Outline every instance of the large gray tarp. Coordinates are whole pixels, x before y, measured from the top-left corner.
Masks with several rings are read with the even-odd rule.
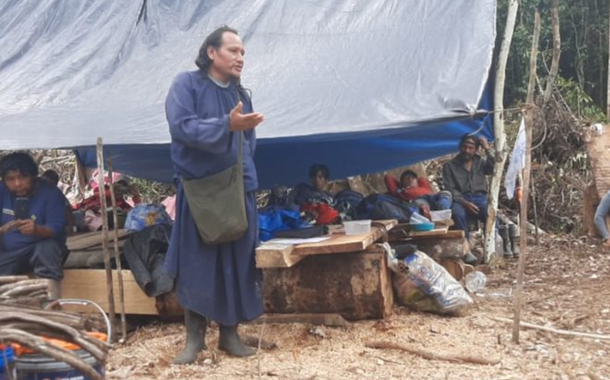
[[[205,36],[218,26],[226,24],[239,30],[246,48],[243,84],[252,91],[255,109],[265,114],[267,120],[257,129],[258,137],[270,143],[340,139],[349,136],[404,129],[434,121],[459,118],[477,109],[490,71],[495,34],[495,0],[309,0],[305,1],[257,0],[156,0],[0,0],[0,149],[18,149],[92,146],[100,135],[106,144],[126,145],[143,144],[167,144],[170,140],[164,113],[164,99],[174,76],[181,71],[194,69],[194,59]]]

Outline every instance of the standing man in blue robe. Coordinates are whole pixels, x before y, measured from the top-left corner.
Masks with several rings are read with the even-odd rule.
[[[207,348],[204,339],[208,319],[216,321],[220,328],[219,348],[233,356],[241,357],[252,355],[255,351],[243,343],[237,332],[238,324],[255,319],[263,313],[261,272],[255,267],[255,249],[258,243],[258,220],[255,197],[258,182],[254,159],[256,141],[255,128],[265,119],[261,113],[254,113],[249,93],[241,86],[240,78],[244,63],[244,46],[236,30],[224,26],[214,31],[205,39],[195,62],[199,70],[181,73],[174,79],[166,100],[166,111],[171,137],[171,154],[178,180],[177,188],[176,219],[164,268],[175,277],[177,297],[185,309],[186,347],[174,360],[175,364],[194,363],[199,352]],[[205,244],[201,239],[180,180],[200,179],[222,171],[237,163],[240,140],[242,143],[244,191],[248,228],[244,235],[233,241],[212,245]],[[239,137],[243,131],[243,142]]]

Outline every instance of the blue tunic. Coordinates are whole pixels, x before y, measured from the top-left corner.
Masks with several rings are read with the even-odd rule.
[[[256,142],[255,131],[244,132],[243,149],[244,188],[249,227],[244,236],[233,242],[207,246],[200,238],[181,185],[177,185],[176,218],[164,267],[166,271],[175,277],[177,297],[183,306],[219,323],[228,326],[255,319],[263,313],[261,274],[255,265],[255,249],[258,244],[258,220],[254,192],[258,186],[254,157]],[[248,94],[232,83],[226,88],[221,87],[199,72],[199,71],[181,73],[175,78],[166,100],[166,113],[172,138],[171,155],[178,178],[201,178],[224,170],[237,162],[239,133],[229,132],[229,113],[241,98],[244,113],[252,112],[252,105]]]
[[[58,242],[60,246],[64,246],[66,242],[66,233],[65,229],[66,221],[66,213],[65,198],[61,191],[56,187],[36,178],[34,185],[34,190],[30,198],[30,216],[36,223],[50,228],[53,232],[53,238]],[[17,250],[38,242],[45,239],[31,235],[24,235],[17,229],[13,229],[2,236],[2,242],[0,252],[7,251]],[[0,219],[0,225],[3,225],[14,220],[14,205],[16,197],[6,187],[3,183],[0,183],[0,209],[2,212]]]

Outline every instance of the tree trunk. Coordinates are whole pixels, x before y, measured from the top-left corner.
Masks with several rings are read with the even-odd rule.
[[[527,232],[526,230],[530,179],[531,157],[532,138],[534,103],[534,90],[536,75],[538,44],[540,33],[540,18],[539,9],[535,10],[535,20],[530,60],[530,69],[527,100],[526,122],[525,127],[526,136],[525,165],[523,171],[523,190],[520,212],[520,253],[517,276],[517,283],[514,301],[514,321],[512,335],[513,342],[519,344],[519,334],[521,307],[523,288],[524,266],[527,255]]]
[[[494,97],[494,128],[496,159],[495,172],[491,184],[487,223],[486,224],[486,233],[485,244],[486,260],[487,262],[495,250],[495,243],[494,230],[496,213],[503,170],[507,155],[505,147],[506,137],[504,126],[503,104],[505,81],[505,77],[507,61],[512,39],[519,2],[518,0],[510,0],[509,5],[506,26],[498,60],[496,71]]]
[[[552,62],[550,72],[546,83],[546,87],[544,95],[544,104],[546,105],[550,99],[552,95],[552,91],[556,78],[558,74],[559,66],[559,61],[561,50],[560,44],[561,38],[560,39],[559,18],[559,11],[558,0],[553,0],[552,24],[553,26],[553,51]]]
[[[609,52],[608,59],[607,82],[607,116],[610,120],[610,54]],[[608,34],[609,46],[609,50],[608,50],[610,53],[610,4],[609,6],[609,30]]]

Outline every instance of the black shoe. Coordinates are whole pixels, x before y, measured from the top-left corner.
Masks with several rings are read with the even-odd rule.
[[[467,252],[463,258],[463,261],[467,264],[471,265],[475,265],[476,264],[478,260],[476,256],[475,256],[470,252]]]
[[[205,337],[207,326],[207,322],[206,318],[191,310],[185,310],[186,342],[184,350],[173,360],[173,364],[189,364],[194,363],[200,351],[207,349],[205,342]]]
[[[219,349],[220,349],[235,357],[244,357],[253,355],[257,352],[255,350],[245,345],[239,336],[237,332],[237,326],[224,326],[220,325]]]

